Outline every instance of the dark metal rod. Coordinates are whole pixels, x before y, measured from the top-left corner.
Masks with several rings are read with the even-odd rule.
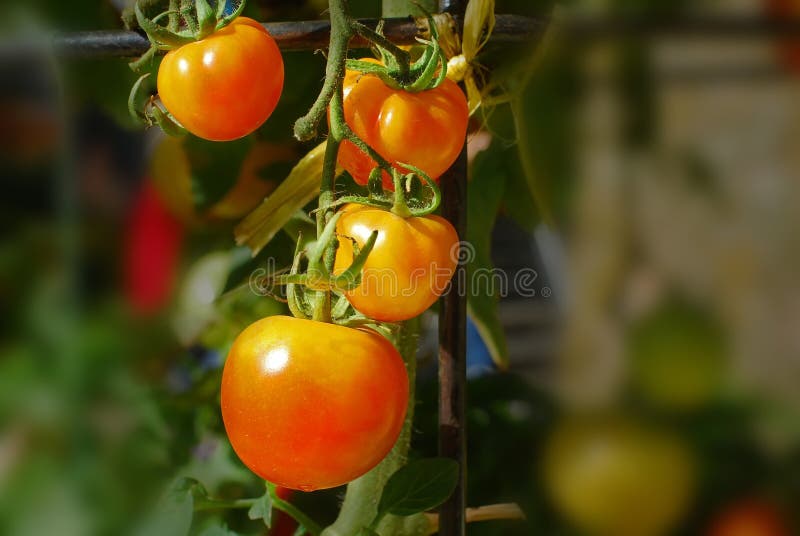
[[[93,31],[56,35],[53,39],[54,49],[58,55],[66,57],[92,58],[107,57],[137,57],[149,49],[149,42],[143,34],[131,31]],[[282,50],[309,50],[326,48],[329,42],[330,32],[330,22],[326,20],[308,21],[264,23],[265,27],[276,40]],[[498,15],[496,27],[491,38],[495,43],[520,42],[540,34],[544,27],[544,22],[528,18],[509,15]],[[421,30],[412,18],[391,18],[385,20],[384,31],[387,38],[398,44],[413,44],[416,38],[421,36]],[[359,38],[354,38],[353,46],[365,46],[368,44]],[[369,19],[361,21],[374,28],[377,24],[378,20]]]
[[[467,280],[466,263],[459,262],[449,289],[442,299],[439,317],[439,455],[458,461],[459,467],[458,483],[453,493],[440,509],[438,534],[442,536],[464,536],[466,529],[466,467],[467,463],[465,419],[466,407],[466,348]],[[441,179],[442,201],[441,207],[442,215],[453,225],[462,241],[466,239],[467,223],[467,146],[466,141],[457,160]],[[460,0],[440,0],[440,10],[458,16],[463,15],[467,3]]]
[[[580,40],[615,37],[644,38],[665,36],[710,37],[800,38],[800,20],[762,16],[752,17],[718,15],[683,17],[662,17],[640,15],[597,18],[574,18],[563,21],[564,30],[569,35]],[[109,57],[137,57],[147,50],[149,43],[143,34],[130,31],[94,31],[54,35],[53,42],[56,53],[61,56],[90,58]],[[330,26],[328,20],[268,23],[264,24],[283,50],[306,50],[326,47],[329,39]],[[519,42],[540,36],[547,24],[548,20],[500,14],[491,40],[498,43]],[[419,34],[419,28],[411,18],[386,19],[384,30],[389,39],[400,44],[411,44]],[[19,43],[0,43],[0,52],[6,52]],[[354,40],[354,46],[365,45],[362,41]],[[375,25],[377,20],[364,20],[368,24]],[[459,24],[463,19],[456,15]]]

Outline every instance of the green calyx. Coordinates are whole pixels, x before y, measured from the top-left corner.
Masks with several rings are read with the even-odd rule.
[[[145,0],[138,0],[134,6],[134,12],[137,23],[147,36],[153,47],[158,50],[170,50],[204,38],[228,25],[240,15],[245,5],[245,0],[241,1],[232,13],[225,15],[226,0],[208,0],[182,1],[170,0],[166,9],[151,17],[147,13],[152,7],[152,2]],[[166,20],[166,24],[161,23]]]
[[[434,23],[430,21],[431,40],[417,38],[418,42],[425,47],[418,60],[412,62],[409,52],[393,44],[382,35],[382,22],[375,31],[358,22],[354,22],[354,32],[371,43],[381,59],[381,65],[365,61],[348,59],[346,63],[347,69],[379,77],[384,83],[393,88],[411,92],[418,92],[433,89],[441,85],[446,77],[447,71],[447,58],[438,41],[438,33]]]

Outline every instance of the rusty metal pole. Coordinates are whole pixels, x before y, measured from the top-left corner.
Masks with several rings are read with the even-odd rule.
[[[452,495],[441,507],[439,522],[439,535],[444,536],[461,536],[465,535],[466,481],[465,402],[466,390],[466,348],[467,276],[465,264],[459,263],[448,292],[442,298],[439,319],[439,454],[459,462],[459,478],[457,486]],[[457,160],[441,179],[442,201],[442,216],[452,223],[462,241],[466,238],[467,210],[467,151],[466,140]],[[467,1],[457,0],[439,0],[440,11],[463,16]]]

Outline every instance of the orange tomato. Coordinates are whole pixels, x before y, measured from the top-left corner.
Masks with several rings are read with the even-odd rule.
[[[457,253],[458,235],[450,223],[438,216],[402,218],[386,210],[358,205],[347,205],[337,224],[339,243],[335,261],[334,272],[338,274],[346,270],[353,260],[353,240],[362,248],[374,230],[378,231],[377,239],[363,269],[361,286],[345,294],[355,309],[373,319],[392,322],[416,317],[430,307],[444,291],[454,272],[457,264]]]
[[[408,379],[404,364],[398,352],[390,342],[375,332],[283,316],[271,316],[253,323],[238,336],[231,347],[223,372],[221,391],[221,407],[224,424],[233,448],[244,464],[261,477],[280,486],[307,491],[339,486],[361,476],[381,461],[396,442],[403,424],[409,397]]]
[[[410,92],[390,88],[380,78],[355,71],[347,71],[344,82],[344,109],[345,119],[353,132],[394,165],[402,162],[418,167],[434,179],[438,179],[456,160],[465,141],[469,114],[466,98],[457,84],[447,79],[437,88],[420,92]],[[338,160],[341,167],[349,172],[358,183],[366,185],[371,170],[376,166],[375,162],[350,142],[346,141],[341,144]],[[392,189],[392,182],[388,174],[384,173],[384,187]],[[374,62],[378,60],[365,59]]]
[[[792,534],[776,508],[772,505],[757,499],[749,499],[735,503],[726,509],[713,521],[708,536],[788,536]]]
[[[159,96],[166,109],[192,134],[213,141],[227,141],[243,137],[259,128],[273,112],[283,88],[284,72],[282,57],[275,41],[261,25],[252,19],[239,17],[226,27],[199,41],[182,46],[167,53],[159,68],[157,83]]]

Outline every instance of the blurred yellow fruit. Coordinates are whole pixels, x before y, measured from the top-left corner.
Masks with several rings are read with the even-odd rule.
[[[722,328],[709,313],[678,301],[670,301],[660,307],[635,325],[631,331],[628,344],[633,386],[644,399],[657,407],[681,411],[696,409],[708,403],[717,393],[722,385],[726,372],[727,354],[726,341]]]
[[[573,524],[590,535],[609,536],[658,536],[666,534],[679,522],[687,510],[694,486],[694,462],[688,447],[677,437],[665,431],[649,427],[620,416],[587,417],[569,418],[559,423],[545,445],[543,464],[545,485],[555,507]]]
[[[192,222],[204,217],[220,220],[232,220],[242,218],[259,204],[276,186],[284,177],[267,178],[260,176],[259,172],[269,166],[285,162],[289,163],[296,159],[296,152],[291,145],[265,142],[256,142],[244,160],[237,181],[224,197],[203,214],[198,214],[193,205],[190,163],[179,138],[164,137],[155,148],[150,163],[150,176],[160,196],[171,212],[185,222]]]

